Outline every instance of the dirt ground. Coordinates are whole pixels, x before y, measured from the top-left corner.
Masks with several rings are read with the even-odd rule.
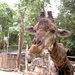
[[[22,75],[22,73],[14,72],[12,72],[0,71],[0,75]]]
[[[0,75],[24,75],[22,73],[14,72],[12,72],[0,71]],[[75,75],[75,71],[74,74]]]

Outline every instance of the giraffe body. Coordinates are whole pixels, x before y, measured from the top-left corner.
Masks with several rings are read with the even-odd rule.
[[[52,67],[53,66],[53,68],[50,68],[51,72],[51,75],[73,75],[73,71],[72,66],[69,61],[66,54],[64,47],[56,42],[56,34],[61,37],[65,37],[63,38],[70,36],[70,32],[66,30],[62,29],[58,29],[56,26],[54,19],[52,16],[51,12],[48,12],[48,18],[44,18],[44,16],[42,16],[42,19],[41,17],[33,28],[28,29],[28,31],[31,29],[33,29],[34,34],[35,32],[33,42],[31,47],[30,48],[30,53],[33,54],[38,55],[42,53],[45,49],[48,49],[49,52],[52,60],[53,60],[54,65],[51,66]],[[57,72],[58,70],[58,74]]]

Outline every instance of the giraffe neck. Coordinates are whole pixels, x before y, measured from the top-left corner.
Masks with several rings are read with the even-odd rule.
[[[54,58],[56,58],[58,53],[57,46],[57,42],[55,41],[51,48],[49,47],[48,46],[48,50],[52,59],[54,60]]]
[[[49,50],[48,48],[48,50],[53,61],[57,67],[61,67],[59,69],[63,68],[66,62],[67,62],[67,60],[66,56],[67,58],[66,53],[63,47],[59,46],[57,42],[55,41],[53,45],[53,46],[52,50]],[[65,60],[65,61],[64,62],[64,60]]]
[[[68,59],[66,53],[65,49],[62,47],[64,46],[60,46],[59,43],[55,42],[51,51],[49,50],[48,50],[53,61],[56,67],[60,73],[60,75],[62,75],[64,72],[64,75],[73,75],[73,68]]]

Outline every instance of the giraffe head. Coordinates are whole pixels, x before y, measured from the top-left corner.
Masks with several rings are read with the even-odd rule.
[[[27,29],[30,33],[34,35],[33,41],[31,46],[30,49],[30,53],[38,55],[36,54],[38,54],[42,53],[45,49],[49,48],[49,50],[52,50],[54,44],[56,39],[56,35],[60,36],[61,37],[66,37],[70,35],[70,32],[66,30],[62,29],[59,29],[57,28],[53,17],[51,11],[48,12],[48,17],[46,18],[43,16],[39,17],[38,21],[34,27],[27,28]],[[42,13],[41,14],[42,16]]]

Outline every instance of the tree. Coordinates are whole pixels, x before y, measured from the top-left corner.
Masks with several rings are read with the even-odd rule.
[[[2,2],[4,3],[0,3],[0,25],[2,25],[2,31],[0,33],[2,33],[2,37],[1,35],[2,38],[0,40],[2,40],[2,45],[3,45],[3,40],[5,35],[6,37],[9,30],[9,27],[13,25],[13,13],[14,13],[13,9],[12,9],[7,5],[9,4]],[[2,46],[2,47],[3,47],[3,46]]]
[[[3,31],[7,30],[8,30],[8,29],[13,23],[13,11],[14,13],[13,9],[10,8],[7,3],[0,3],[0,23],[2,26],[2,30],[5,30]]]
[[[18,11],[19,19],[18,20],[19,22],[18,23],[20,24],[20,28],[19,39],[18,50],[17,63],[17,68],[21,69],[20,68],[20,61],[21,53],[23,45],[24,35],[24,26],[26,29],[26,27],[31,25],[31,26],[35,25],[35,23],[39,14],[42,9],[44,10],[44,3],[50,1],[48,0],[19,0],[18,9],[19,13]],[[25,34],[25,39],[27,35],[27,39],[30,39],[29,35],[26,33]],[[27,44],[29,42],[30,44],[30,41],[27,41]],[[33,10],[33,8],[34,8],[34,9]]]
[[[72,53],[75,48],[74,46],[75,42],[74,44],[75,40],[73,39],[75,36],[74,37],[75,33],[74,35],[75,31],[75,24],[74,26],[75,22],[75,9],[74,11],[75,7],[75,1],[73,0],[61,0],[61,4],[60,9],[59,7],[60,12],[56,20],[57,24],[58,27],[67,29],[71,31],[72,32],[72,36],[71,34],[70,38],[66,38],[59,40],[64,43],[65,47],[68,47],[70,51],[71,49]],[[73,54],[74,54],[74,53],[73,52]]]

